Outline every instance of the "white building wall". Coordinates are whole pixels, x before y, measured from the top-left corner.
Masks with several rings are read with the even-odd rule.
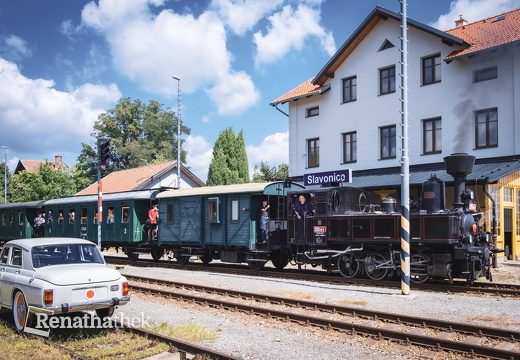
[[[290,102],[289,122],[290,176],[298,176],[307,173],[351,168],[355,170],[400,166],[401,129],[400,79],[400,23],[390,19],[378,24],[335,72],[328,92]],[[439,38],[410,26],[408,34],[409,138],[410,165],[442,162],[444,157],[454,152],[466,152],[481,158],[497,157],[519,154],[520,145],[514,142],[519,131],[520,121],[516,103],[520,102],[520,95],[518,90],[520,69],[518,60],[519,46],[476,54],[470,59],[466,57],[449,63],[441,62],[441,83],[423,86],[421,76],[421,58],[440,53],[442,59],[459,47],[443,44]],[[474,111],[498,107],[498,147],[485,149],[475,149],[475,134]],[[423,155],[422,120],[441,116],[442,122],[442,154]],[[397,136],[396,159],[380,160],[379,137],[379,127],[396,124]],[[357,131],[357,163],[342,164],[342,133]],[[379,69],[392,65],[396,66],[396,93],[379,95]],[[320,167],[307,169],[307,139],[320,138]],[[342,79],[357,75],[357,101],[342,104]],[[473,84],[473,71],[497,65],[499,78]],[[320,116],[306,118],[306,109],[319,105]],[[378,51],[386,39],[396,46],[382,51]]]

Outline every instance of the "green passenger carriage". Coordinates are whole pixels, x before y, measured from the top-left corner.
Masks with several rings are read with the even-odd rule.
[[[44,201],[29,201],[31,202],[14,203],[0,204],[0,243],[3,243],[9,240],[20,238],[29,238],[33,237],[34,230],[33,228],[34,220],[42,209]]]
[[[147,190],[143,191],[104,194],[102,198],[103,213],[102,214],[101,232],[102,248],[121,247],[126,252],[136,247],[147,240],[147,220],[148,212],[159,190]],[[96,242],[98,237],[98,195],[87,195],[49,200],[44,203],[45,214],[52,214],[52,221],[47,223],[45,233],[47,237],[71,237],[87,239]]]

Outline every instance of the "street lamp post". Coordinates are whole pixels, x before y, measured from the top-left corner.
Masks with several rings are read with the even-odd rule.
[[[181,171],[180,172],[181,162],[181,126],[181,100],[180,77],[176,76],[173,76],[173,79],[177,80],[178,84],[177,97],[177,116],[178,120],[177,139],[177,171],[178,179],[177,186],[180,190],[181,184],[181,175],[180,177]]]
[[[2,147],[4,150],[4,203],[7,203],[7,148],[6,146],[2,146]]]

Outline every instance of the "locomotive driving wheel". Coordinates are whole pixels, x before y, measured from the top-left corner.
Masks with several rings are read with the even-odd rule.
[[[338,269],[342,276],[346,278],[353,278],[358,276],[361,274],[362,266],[360,262],[360,258],[358,254],[354,253],[347,253],[340,256],[338,260]]]
[[[365,259],[365,270],[367,277],[373,280],[381,280],[385,278],[388,274],[388,269],[383,267],[385,263],[389,262],[383,255],[376,253],[366,256]]]
[[[410,281],[418,284],[426,282],[429,278],[428,271],[429,258],[422,254],[413,254],[410,259]]]
[[[270,257],[272,263],[275,267],[278,270],[282,270],[289,262],[289,257],[287,253],[283,251],[278,250],[274,251],[273,251]]]

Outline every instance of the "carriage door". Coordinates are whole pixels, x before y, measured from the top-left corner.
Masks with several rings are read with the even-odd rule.
[[[513,222],[512,220],[513,216],[513,209],[509,208],[504,208],[504,227],[503,225],[504,233],[504,245],[505,255],[508,260],[513,260],[512,250]]]
[[[134,239],[130,236],[134,234],[132,233],[131,235],[129,223],[130,221],[130,208],[128,202],[123,202],[121,208],[121,219],[120,226],[121,230],[120,235],[120,240],[126,242],[131,241]]]

